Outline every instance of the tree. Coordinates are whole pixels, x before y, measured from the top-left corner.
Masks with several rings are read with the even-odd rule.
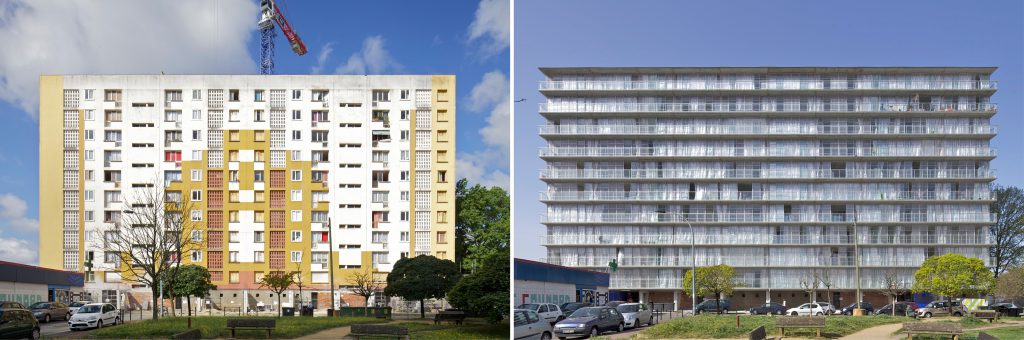
[[[457,267],[453,261],[440,259],[427,255],[422,255],[412,258],[403,258],[396,262],[392,270],[387,277],[387,285],[385,289],[385,294],[391,296],[399,296],[407,300],[420,300],[421,318],[425,318],[424,300],[434,298],[443,298],[448,291],[453,287],[458,280],[460,275]]]
[[[991,205],[991,210],[996,216],[996,222],[989,229],[993,244],[989,250],[995,276],[996,278],[1009,268],[1024,264],[1024,190],[1017,187],[995,187],[993,191],[995,195],[995,200]]]
[[[912,291],[916,293],[927,292],[938,295],[945,296],[948,302],[954,296],[986,294],[994,285],[993,271],[988,270],[981,259],[969,258],[957,253],[950,253],[945,255],[929,257],[925,260],[920,268],[915,272]]]
[[[202,245],[201,238],[192,237],[193,232],[201,232],[202,221],[194,221],[191,216],[194,206],[190,196],[181,194],[189,190],[180,190],[164,189],[163,182],[153,181],[149,187],[132,188],[123,206],[132,208],[111,215],[108,224],[102,225],[103,238],[94,246],[103,250],[108,259],[116,262],[111,269],[119,272],[125,281],[146,285],[150,287],[153,299],[153,319],[158,319],[160,310],[162,306],[160,292],[161,282],[166,287],[174,287],[175,276],[165,274],[170,269],[181,264],[181,255],[200,249]]]
[[[1004,298],[1013,299],[1019,299],[1024,298],[1024,267],[1016,267],[1007,271],[1001,276],[998,279],[995,290],[996,295]]]
[[[696,282],[697,288],[695,293],[701,296],[714,295],[717,307],[721,305],[720,299],[722,295],[730,295],[737,284],[733,279],[735,275],[735,269],[729,265],[722,264],[714,266],[700,267],[696,267]],[[688,291],[692,289],[691,281],[692,281],[693,270],[688,270],[684,276],[683,285],[683,289]],[[721,313],[721,309],[719,309],[719,314]]]
[[[499,252],[488,256],[477,271],[462,277],[449,293],[449,301],[454,307],[475,313],[484,316],[492,323],[498,322],[508,313],[510,306],[509,292],[510,288],[509,275],[510,277],[509,256],[508,252]]]
[[[281,301],[281,296],[284,291],[289,289],[294,283],[294,279],[295,273],[275,272],[271,272],[263,276],[259,283],[261,288],[265,288],[273,292],[277,295],[279,316],[281,316],[283,312]]]
[[[806,291],[810,299],[808,302],[816,303],[817,296],[816,294],[821,284],[821,280],[819,275],[816,270],[811,272],[811,277],[801,277],[800,284],[804,291]]]
[[[293,282],[299,291],[299,296],[298,300],[299,310],[301,314],[303,304],[303,288],[305,287],[302,276],[302,268],[301,263],[297,262],[295,264],[296,270],[292,272],[293,277]],[[245,302],[248,304],[248,301]]]
[[[480,263],[491,254],[501,251],[508,251],[510,243],[510,200],[508,192],[499,187],[486,188],[478,184],[470,187],[466,179],[462,179],[457,182],[456,189],[456,262],[459,268],[470,272],[477,269]]]
[[[367,311],[369,306],[368,301],[371,297],[383,290],[383,286],[379,281],[375,279],[372,271],[368,270],[364,271],[358,271],[352,274],[350,282],[354,286],[352,289],[353,293],[364,298],[364,303]]]
[[[896,305],[899,296],[904,294],[909,290],[909,286],[906,280],[902,278],[900,278],[897,272],[893,270],[889,270],[883,276],[881,292],[885,296],[889,297],[893,306],[892,311],[892,315],[895,316]]]
[[[172,268],[168,271],[168,275],[175,276],[174,285],[169,287],[173,297],[182,297],[186,298],[188,309],[188,316],[192,315],[191,297],[203,297],[208,296],[210,290],[215,289],[215,287],[211,282],[211,276],[207,268],[197,265],[189,264],[178,267]]]
[[[822,273],[819,278],[819,281],[825,289],[827,294],[826,299],[829,303],[832,303],[832,288],[836,283],[832,275],[831,271],[826,269]]]

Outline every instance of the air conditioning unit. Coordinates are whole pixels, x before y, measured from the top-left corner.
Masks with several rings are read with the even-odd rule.
[[[322,143],[322,147],[326,147],[324,148],[328,147],[328,141],[327,143],[326,141]]]
[[[325,101],[325,102],[322,103],[322,107],[327,108],[329,107],[329,103]]]

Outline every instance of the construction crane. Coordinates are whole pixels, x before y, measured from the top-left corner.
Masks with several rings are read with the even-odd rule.
[[[261,32],[261,61],[260,68],[261,74],[273,74],[274,64],[274,41],[276,37],[275,23],[279,27],[286,37],[295,53],[300,56],[307,53],[307,48],[284,17],[278,7],[273,0],[261,0],[261,16],[258,25]]]

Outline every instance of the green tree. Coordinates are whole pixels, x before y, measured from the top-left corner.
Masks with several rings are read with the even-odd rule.
[[[273,292],[277,295],[279,317],[283,313],[281,301],[281,296],[283,292],[291,287],[295,283],[294,278],[297,274],[294,272],[289,273],[283,272],[272,272],[263,276],[259,283],[261,288],[265,288]]]
[[[1015,267],[1005,272],[1004,275],[1000,276],[997,281],[995,291],[996,295],[1004,298],[1013,299],[1020,299],[1024,298],[1024,267]]]
[[[469,271],[475,270],[484,259],[494,253],[502,251],[508,251],[510,243],[510,200],[508,192],[499,187],[486,188],[478,184],[471,187],[466,179],[462,179],[457,182],[456,189],[456,246],[455,255],[458,268]]]
[[[207,268],[197,265],[189,264],[172,268],[167,274],[175,278],[172,285],[169,287],[170,297],[182,297],[186,299],[189,312],[188,315],[192,316],[191,296],[204,297],[208,295],[210,290],[215,289],[215,287],[211,282],[211,277]]]
[[[995,200],[991,205],[991,210],[996,216],[996,223],[989,228],[993,244],[989,251],[992,259],[993,270],[996,278],[1009,268],[1023,264],[1024,258],[1024,190],[1017,187],[995,187],[993,191],[995,195]]]
[[[976,295],[985,294],[991,290],[994,284],[993,272],[986,267],[981,259],[966,257],[960,254],[951,253],[927,258],[913,276],[915,281],[911,289],[915,293],[926,292],[943,296],[949,301],[954,297],[965,295]]]
[[[716,266],[700,267],[696,267],[696,294],[700,296],[713,295],[716,301],[716,305],[721,305],[720,298],[723,295],[730,295],[737,285],[733,278],[735,275],[735,269],[729,265],[721,264]],[[692,280],[693,270],[688,270],[684,276],[683,287],[684,291],[691,291],[692,287],[691,282]]]
[[[449,293],[449,301],[454,307],[486,317],[490,323],[498,322],[508,313],[510,306],[509,292],[510,288],[509,275],[510,277],[509,252],[497,252],[489,255],[483,262],[480,268],[475,272],[462,277]]]
[[[387,277],[387,285],[384,292],[390,296],[399,296],[407,300],[420,300],[421,318],[425,318],[424,300],[434,298],[443,298],[459,279],[460,273],[454,262],[440,259],[427,255],[421,255],[413,258],[403,258],[396,262],[392,270]]]

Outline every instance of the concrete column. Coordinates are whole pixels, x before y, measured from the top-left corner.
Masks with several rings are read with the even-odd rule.
[[[650,292],[641,291],[638,293],[639,301],[637,302],[642,303],[646,303],[647,299],[648,300],[647,296],[649,293]]]
[[[677,311],[680,310],[680,302],[681,292],[679,291],[673,291],[673,310]]]

